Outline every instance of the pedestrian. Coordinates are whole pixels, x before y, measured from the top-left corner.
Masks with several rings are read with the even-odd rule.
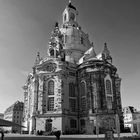
[[[56,140],[60,140],[60,138],[61,132],[59,131],[57,131],[53,134],[56,136]]]
[[[2,131],[0,132],[1,134],[1,140],[4,140],[4,132]]]

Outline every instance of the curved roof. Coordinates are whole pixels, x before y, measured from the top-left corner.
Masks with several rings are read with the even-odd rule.
[[[92,60],[100,60],[98,59],[93,46],[90,48],[89,48],[79,60],[78,64],[83,64],[81,63],[86,62]]]
[[[76,6],[75,8],[71,3],[71,1],[69,1],[68,7],[73,9],[76,10]]]

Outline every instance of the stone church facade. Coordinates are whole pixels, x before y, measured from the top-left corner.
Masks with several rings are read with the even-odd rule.
[[[56,24],[50,38],[48,50],[48,56],[42,59],[38,53],[33,67],[33,71],[28,75],[26,83],[23,87],[24,91],[24,108],[23,125],[27,127],[23,129],[31,133],[40,130],[47,132],[58,130],[61,130],[64,134],[69,133],[93,133],[98,131],[98,129],[102,130],[108,128],[116,128],[116,114],[120,120],[122,115],[121,110],[122,110],[121,101],[120,88],[121,80],[117,73],[117,69],[112,63],[112,58],[109,51],[106,42],[104,45],[104,49],[98,56],[95,52],[93,44],[89,40],[88,34],[85,34],[80,26],[77,21],[78,12],[76,8],[70,3],[66,7],[63,13],[63,19],[61,28],[56,22]],[[108,120],[109,122],[105,121]]]

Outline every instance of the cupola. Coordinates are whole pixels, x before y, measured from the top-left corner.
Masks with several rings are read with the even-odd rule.
[[[73,6],[70,0],[69,3],[66,7],[63,13],[63,24],[70,22],[76,22],[78,13],[76,9],[77,8]]]

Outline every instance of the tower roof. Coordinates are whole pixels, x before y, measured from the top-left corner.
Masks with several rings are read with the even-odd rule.
[[[107,43],[104,43],[104,49],[102,53],[102,59],[109,61],[112,63],[112,58],[110,54],[110,52],[107,46]]]
[[[87,59],[96,57],[96,55],[93,44],[92,44],[91,48],[87,50],[84,54],[85,56],[85,60],[87,57]]]
[[[69,1],[68,7],[73,9],[76,10],[76,6],[75,8],[71,3],[71,1]]]
[[[110,52],[107,47],[107,43],[104,43],[104,47],[103,54],[108,55],[106,56],[110,55]]]
[[[93,42],[91,45],[91,49],[90,47],[84,54],[84,56],[82,56],[79,60],[79,64],[83,63],[85,61],[92,60],[90,59],[95,60],[97,60],[96,54],[94,49]]]

